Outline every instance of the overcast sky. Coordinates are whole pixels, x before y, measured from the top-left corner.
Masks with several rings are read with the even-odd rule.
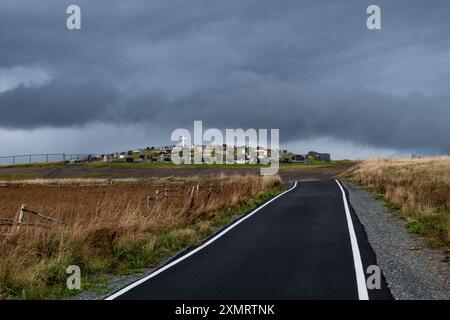
[[[172,129],[192,127],[193,120],[202,120],[205,128],[280,128],[281,144],[301,153],[311,150],[330,151],[335,158],[350,158],[415,153],[450,153],[450,0],[341,0],[158,0],[126,1],[0,0],[0,155],[55,152],[112,152],[150,145],[169,144]],[[66,27],[66,6],[78,3],[82,12],[82,30],[69,31]],[[368,4],[378,4],[382,11],[382,30],[368,30],[366,26]]]

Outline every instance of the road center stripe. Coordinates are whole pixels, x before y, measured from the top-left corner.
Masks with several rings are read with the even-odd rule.
[[[342,186],[338,180],[335,180],[341,190],[343,199],[344,205],[350,237],[356,276],[358,292],[359,300],[369,300],[369,298],[366,285],[366,281],[363,267],[361,258],[358,244],[349,208],[345,192]]]

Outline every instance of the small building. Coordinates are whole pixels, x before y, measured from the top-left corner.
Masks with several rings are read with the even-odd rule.
[[[328,153],[319,153],[314,151],[310,151],[308,154],[308,156],[314,160],[317,160],[325,162],[330,162],[331,160],[331,155]]]
[[[308,155],[301,154],[297,154],[290,152],[286,151],[288,150],[282,150],[284,151],[280,152],[280,162],[285,163],[305,163],[305,164],[309,163],[309,159]]]
[[[291,156],[290,161],[294,163],[303,163],[307,162],[308,158],[306,155],[296,154],[295,154]]]

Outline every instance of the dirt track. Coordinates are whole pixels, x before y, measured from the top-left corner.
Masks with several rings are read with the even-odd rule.
[[[161,167],[153,168],[100,168],[81,166],[50,167],[8,168],[0,169],[0,174],[29,174],[36,178],[50,179],[59,178],[151,178],[174,177],[191,177],[195,176],[202,177],[212,177],[222,175],[259,175],[260,172],[258,168],[202,168],[198,169],[188,168]],[[303,179],[329,179],[348,169],[353,164],[339,164],[339,165],[327,167],[305,168],[298,167],[292,168],[281,168],[279,174],[285,182]]]

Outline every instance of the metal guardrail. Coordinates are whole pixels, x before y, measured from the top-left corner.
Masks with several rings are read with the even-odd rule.
[[[86,161],[91,154],[26,154],[22,155],[4,156],[0,157],[0,166],[16,165],[20,164],[43,163],[59,162],[74,161]]]

